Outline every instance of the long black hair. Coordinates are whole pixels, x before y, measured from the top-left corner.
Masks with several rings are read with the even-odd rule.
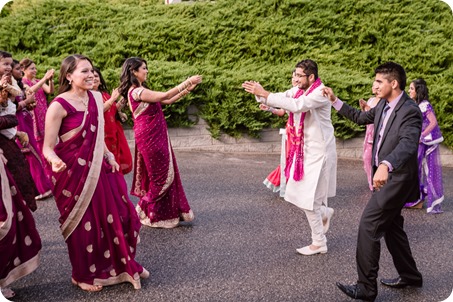
[[[127,100],[129,95],[127,95],[129,90],[132,85],[140,86],[139,80],[135,76],[133,72],[138,70],[142,65],[148,63],[144,59],[137,57],[131,57],[126,59],[122,66],[122,69],[120,79],[120,84],[118,90],[121,96]],[[145,85],[142,86],[146,87]]]
[[[429,100],[428,88],[424,79],[420,78],[418,79],[416,79],[411,82],[414,85],[416,94],[414,101],[418,104],[424,100],[430,101]]]

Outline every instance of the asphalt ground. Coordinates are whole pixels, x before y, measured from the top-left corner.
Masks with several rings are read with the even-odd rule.
[[[336,288],[335,282],[355,283],[357,277],[355,261],[356,236],[359,218],[370,194],[360,160],[339,160],[337,196],[328,200],[335,211],[328,235],[328,254],[303,256],[296,253],[296,248],[310,244],[310,230],[303,212],[266,188],[261,181],[278,165],[279,155],[231,154],[177,151],[176,155],[185,191],[196,217],[195,222],[172,229],[153,229],[142,226],[136,259],[151,272],[150,278],[142,281],[142,289],[136,290],[128,283],[107,287],[97,293],[87,293],[70,284],[71,269],[66,245],[59,231],[58,212],[53,199],[40,201],[35,216],[43,244],[40,266],[36,271],[11,285],[16,294],[14,301],[227,301],[352,301]],[[405,225],[415,260],[424,278],[424,286],[420,288],[390,289],[380,286],[377,301],[444,301],[451,295],[453,287],[453,205],[453,168],[443,168],[446,199],[443,204],[444,213],[436,215],[426,214],[425,210],[404,209]],[[379,276],[385,278],[398,276],[383,240]],[[131,174],[126,179],[131,184]]]

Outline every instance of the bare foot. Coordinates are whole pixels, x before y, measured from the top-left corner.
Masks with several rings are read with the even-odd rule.
[[[3,288],[2,287],[1,292],[6,299],[11,298],[15,296],[15,292],[8,288]]]
[[[147,279],[150,275],[149,271],[147,271],[144,267],[142,273],[140,273],[140,277],[144,279]]]
[[[93,285],[84,283],[80,283],[76,281],[72,278],[71,279],[72,284],[73,284],[81,288],[82,290],[90,292],[96,292],[101,291],[103,287],[100,285]]]

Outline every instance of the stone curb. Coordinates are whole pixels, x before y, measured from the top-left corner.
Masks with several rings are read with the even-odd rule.
[[[281,146],[281,137],[279,133],[279,129],[264,129],[261,133],[261,137],[258,139],[250,137],[247,134],[240,138],[236,138],[223,134],[217,139],[212,138],[207,125],[201,121],[198,124],[189,128],[173,128],[169,129],[169,133],[174,150],[197,151],[211,151],[229,153],[271,153],[280,154]],[[336,142],[338,158],[351,159],[362,159],[363,137],[364,136],[346,140],[337,139]],[[453,167],[453,151],[442,145],[440,149],[442,166],[447,167]],[[125,129],[125,133],[131,150],[135,148],[134,138],[132,129]]]

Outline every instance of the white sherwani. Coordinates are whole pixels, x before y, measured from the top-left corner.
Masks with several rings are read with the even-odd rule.
[[[290,172],[290,177],[286,185],[285,200],[303,209],[313,211],[314,203],[315,199],[327,206],[327,197],[333,197],[336,193],[336,175],[337,165],[336,146],[334,134],[334,129],[331,122],[331,104],[327,97],[322,96],[322,90],[325,86],[321,84],[320,86],[313,90],[310,94],[306,95],[308,88],[303,95],[296,99],[293,98],[299,88],[295,87],[283,93],[272,93],[268,95],[266,105],[281,108],[294,113],[294,126],[297,130],[302,112],[306,112],[304,123],[304,175],[302,181],[294,181],[293,176],[295,164],[293,163]]]

